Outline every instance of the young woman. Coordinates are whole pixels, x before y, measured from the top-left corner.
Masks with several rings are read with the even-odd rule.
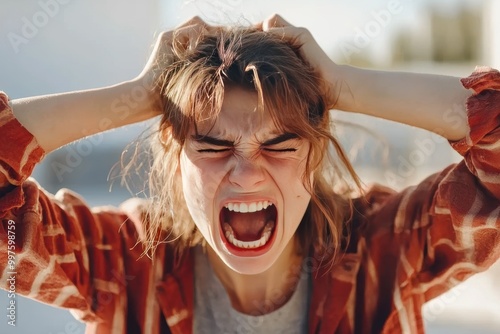
[[[196,17],[173,32],[163,33],[145,71],[134,80],[107,88],[10,101],[1,94],[0,189],[1,285],[8,290],[8,273],[16,270],[16,292],[49,304],[70,309],[75,316],[87,323],[87,333],[423,333],[422,304],[475,273],[485,270],[500,257],[500,129],[500,73],[488,68],[478,69],[466,79],[442,76],[364,70],[332,63],[307,30],[294,27],[276,15],[257,26],[250,28],[209,27]],[[76,194],[63,189],[53,197],[28,178],[35,164],[48,152],[82,137],[82,128],[100,131],[162,115],[153,141],[153,163],[150,174],[151,200],[132,199],[118,208],[89,208]],[[377,185],[356,196],[358,179],[332,132],[328,110],[332,108],[368,114],[431,130],[447,138],[465,160],[399,193]],[[123,95],[140,98],[142,103],[132,103],[126,115],[116,109],[116,98]],[[11,227],[15,225],[15,243],[9,241]],[[8,250],[16,250],[14,260]]]

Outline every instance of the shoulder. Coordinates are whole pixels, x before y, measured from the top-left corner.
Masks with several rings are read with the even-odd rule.
[[[380,230],[384,229],[380,225],[376,226],[372,224],[374,219],[384,213],[395,211],[397,206],[396,203],[400,193],[391,188],[376,183],[370,185],[358,196],[353,199],[353,206],[352,219],[353,223],[352,228],[354,233],[359,232],[363,235],[367,233],[374,233],[375,229]],[[384,219],[387,224],[391,219]]]
[[[122,203],[119,207],[120,211],[126,215],[137,232],[139,240],[143,241],[146,239],[145,224],[147,217],[150,204],[150,200],[143,199],[139,198],[130,198]]]
[[[30,178],[23,185],[25,201],[24,210],[30,210],[27,206],[39,206],[39,209],[31,211],[40,211],[40,218],[44,225],[57,223],[70,234],[82,234],[84,238],[96,242],[101,241],[113,246],[114,250],[118,246],[140,248],[137,244],[143,239],[145,222],[149,201],[144,199],[136,198],[129,199],[118,206],[109,205],[97,206],[90,206],[81,195],[74,191],[63,187],[54,194],[49,193],[39,186],[35,180]]]
[[[434,197],[442,179],[447,173],[447,168],[443,172],[431,175],[417,185],[411,186],[398,191],[380,184],[373,184],[367,187],[361,195],[353,199],[354,208],[353,215],[353,222],[352,232],[369,239],[378,238],[385,234],[392,239],[397,235],[404,235],[409,231],[417,227],[422,223],[427,220],[428,213],[430,212]],[[421,222],[417,225],[416,227],[415,222]]]
[[[356,212],[364,217],[368,217],[379,211],[390,199],[397,195],[397,191],[393,189],[377,183],[369,185],[363,192],[361,195],[353,199],[353,201]]]

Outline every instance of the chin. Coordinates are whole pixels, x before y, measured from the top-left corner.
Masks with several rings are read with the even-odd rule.
[[[257,257],[236,257],[231,255],[227,254],[218,254],[218,255],[227,267],[240,274],[245,275],[256,275],[261,274],[269,270],[276,261],[280,254],[267,254]]]

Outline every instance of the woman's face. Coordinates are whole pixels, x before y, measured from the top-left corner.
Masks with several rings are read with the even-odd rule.
[[[227,88],[220,115],[216,121],[197,124],[198,135],[192,128],[181,154],[180,164],[184,196],[190,213],[194,221],[208,243],[225,264],[237,272],[244,274],[256,274],[264,272],[275,262],[292,238],[310,201],[310,195],[302,183],[306,159],[310,146],[308,142],[291,133],[284,133],[277,130],[268,112],[257,111],[257,93],[238,88]]]

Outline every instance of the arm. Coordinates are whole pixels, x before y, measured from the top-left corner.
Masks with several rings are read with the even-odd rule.
[[[470,130],[463,139],[451,143],[452,147],[463,156],[463,160],[426,179],[419,184],[391,196],[383,203],[378,203],[378,209],[373,211],[367,234],[368,246],[373,254],[388,254],[377,259],[382,262],[389,257],[395,262],[393,266],[398,268],[397,277],[400,290],[409,289],[407,304],[412,305],[411,296],[417,296],[418,300],[427,301],[443,293],[474,274],[485,270],[500,259],[500,72],[487,68],[480,68],[468,77],[461,80],[465,89],[471,89],[474,93],[466,100],[467,119]]]
[[[168,65],[168,56],[171,47],[173,32],[165,32],[160,35],[150,58],[141,74],[132,80],[107,87],[102,88],[25,98],[11,101],[11,107],[16,118],[29,132],[33,134],[43,150],[48,153],[58,148],[74,141],[97,133],[148,119],[161,113],[161,107],[159,90],[157,82],[163,67]]]
[[[162,33],[159,37],[149,60],[141,74],[132,80],[112,86],[96,89],[26,98],[12,101],[11,106],[18,121],[29,131],[33,134],[42,148],[47,153],[73,141],[107,130],[142,121],[160,114],[162,110],[160,91],[161,75],[165,67],[169,65],[174,41],[176,45],[183,45],[187,47],[199,34],[201,30],[213,29],[198,17],[194,17],[174,30]]]
[[[153,83],[148,83],[145,78],[140,78],[109,87],[97,89],[34,97],[13,100],[11,103],[14,114],[21,124],[34,135],[40,145],[47,153],[71,142],[96,133],[145,120],[160,113],[161,109]]]
[[[323,80],[325,94],[329,97],[331,105],[343,110],[363,113],[421,127],[441,134],[451,141],[452,147],[464,157],[463,161],[431,176],[417,186],[389,196],[382,203],[378,203],[369,218],[368,231],[366,235],[367,253],[378,255],[388,254],[379,258],[380,263],[384,263],[380,272],[381,281],[393,282],[384,275],[383,268],[397,268],[398,289],[406,287],[404,303],[414,308],[414,296],[423,302],[437,296],[473,274],[485,270],[500,258],[500,72],[487,68],[479,68],[470,76],[461,80],[451,77],[421,74],[388,72],[365,70],[334,64],[321,49],[307,30],[291,26],[279,16],[274,16],[262,24],[262,28],[285,38],[296,39],[301,43],[303,56],[319,73]]]
[[[16,293],[56,306],[77,310],[80,320],[95,321],[100,317],[105,318],[107,313],[119,306],[120,292],[125,291],[124,287],[111,294],[101,282],[107,282],[111,285],[116,285],[126,274],[126,263],[130,261],[147,268],[148,261],[137,261],[141,252],[140,247],[134,247],[138,237],[132,216],[115,209],[93,211],[77,196],[64,189],[53,196],[42,191],[35,182],[27,179],[35,165],[43,157],[43,152],[32,135],[15,118],[7,103],[7,96],[0,92],[0,133],[2,137],[0,144],[0,175],[9,185],[0,197],[0,271],[3,275],[0,279],[0,288],[10,290],[6,272],[15,272]],[[99,296],[106,292],[108,297],[106,304],[99,300]]]
[[[105,88],[27,98],[9,101],[6,95],[1,94],[0,108],[4,111],[5,116],[1,119],[1,134],[2,140],[0,147],[2,154],[0,161],[0,197],[16,186],[20,186],[30,174],[35,165],[49,152],[78,139],[100,132],[143,120],[153,116],[161,111],[157,89],[155,83],[160,63],[157,59],[159,55],[159,49],[168,43],[170,35],[164,33],[159,39],[150,60],[141,74],[134,80]],[[8,149],[12,142],[19,142],[32,158],[19,160],[15,151]],[[29,131],[30,136],[23,135],[25,128]],[[21,124],[23,131],[18,130]]]
[[[460,84],[459,78],[437,75],[367,70],[345,65],[341,66],[334,63],[316,42],[310,32],[306,29],[293,26],[277,14],[262,23],[262,29],[286,38],[297,41],[302,45],[301,50],[305,59],[318,71],[323,81],[323,88],[332,108],[366,114],[422,128],[439,134],[450,140],[460,140],[468,133],[467,117],[465,107],[465,100],[471,93]]]
[[[54,196],[45,192],[29,177],[35,166],[48,151],[90,134],[143,120],[155,115],[161,111],[157,98],[155,83],[167,61],[174,31],[161,34],[149,64],[135,80],[107,88],[30,98],[9,102],[7,96],[0,91],[0,274],[0,288],[9,289],[7,272],[17,272],[15,292],[51,305],[72,309],[79,319],[94,322],[95,332],[110,332],[110,327],[123,328],[129,325],[137,329],[141,322],[155,329],[159,324],[159,312],[148,312],[155,301],[153,283],[163,271],[159,269],[163,264],[163,252],[159,247],[154,266],[148,257],[141,257],[142,247],[138,242],[142,232],[142,225],[147,203],[129,202],[119,209],[111,208],[91,209],[76,195],[63,189]],[[179,29],[181,34],[194,30],[195,22],[190,21],[189,27]],[[135,318],[127,317],[129,310],[134,310]]]
[[[330,62],[327,66],[325,78],[332,86],[331,90],[338,99],[335,107],[342,110],[366,114],[414,126],[438,133],[449,140],[458,140],[464,138],[468,132],[467,118],[465,106],[465,101],[472,93],[461,85],[459,78],[447,76],[415,73],[394,72],[367,70],[344,65],[340,66]]]
[[[142,121],[160,114],[162,110],[159,85],[163,68],[169,64],[172,52],[174,40],[176,45],[182,45],[187,48],[192,41],[196,40],[201,31],[211,28],[198,17],[194,17],[172,31],[162,33],[159,37],[149,60],[141,74],[132,80],[108,87],[81,91],[26,98],[12,101],[11,105],[15,116],[24,127],[34,135],[40,145],[47,153],[71,142],[103,131]]]
[[[14,100],[10,103],[16,118],[36,139],[42,149],[48,153],[60,147],[77,140],[103,131],[142,121],[160,114],[162,110],[158,82],[163,67],[167,66],[173,38],[173,31],[162,33],[159,37],[149,60],[141,74],[132,80],[103,88],[32,97]]]

